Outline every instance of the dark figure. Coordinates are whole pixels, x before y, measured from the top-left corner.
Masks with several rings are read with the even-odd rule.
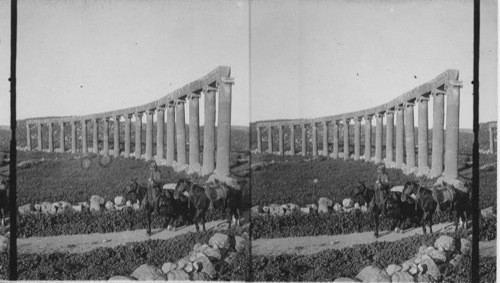
[[[199,227],[198,223],[200,220],[204,231],[206,231],[205,224],[205,214],[208,209],[210,205],[210,200],[207,196],[205,192],[205,188],[184,179],[180,179],[177,184],[175,190],[175,199],[181,199],[184,195],[189,201],[189,208],[193,207],[196,209],[196,213],[194,219],[193,219],[197,232],[199,231]]]
[[[423,211],[423,215],[420,221],[424,235],[426,232],[425,224],[429,223],[430,232],[432,235],[432,214],[436,211],[437,203],[434,199],[432,191],[426,188],[421,186],[415,182],[409,180],[404,186],[401,198],[402,202],[407,202],[411,199],[410,195],[413,194],[415,195],[415,209],[419,208]]]
[[[387,173],[386,172],[386,167],[384,163],[379,163],[377,167],[377,173],[378,173],[376,182],[375,183],[375,190],[380,190],[383,192],[384,198],[383,196],[384,201],[385,202],[381,204],[382,212],[384,214],[386,213],[385,209],[386,207],[385,200],[390,191],[390,186],[389,177]]]
[[[213,208],[219,208],[222,210],[223,216],[227,215],[226,211],[229,207],[228,224],[228,228],[232,228],[231,227],[233,216],[235,221],[235,225],[240,226],[241,207],[242,199],[242,194],[241,190],[232,187],[215,179],[214,183],[209,185],[207,189],[209,193],[209,197],[211,200]]]
[[[162,175],[156,163],[154,161],[150,163],[150,173],[148,181],[148,187],[153,187],[157,188],[162,189],[163,185],[168,181],[165,179],[163,179]]]
[[[408,218],[413,225],[414,226],[418,226],[423,215],[423,211],[417,205],[417,207],[412,203],[408,202],[404,202],[401,200],[402,192],[393,192],[391,191],[386,201],[386,215],[394,220],[393,225],[391,229],[395,229],[396,232],[404,232],[404,223]]]
[[[378,228],[379,226],[379,217],[382,212],[385,208],[386,199],[388,194],[384,191],[379,189],[374,189],[366,187],[364,183],[360,182],[355,190],[355,197],[361,196],[366,203],[370,212],[375,223],[375,229],[374,236],[378,238],[379,232]]]
[[[467,214],[470,208],[470,198],[469,191],[466,187],[464,190],[460,190],[454,187],[454,186],[443,181],[442,185],[433,187],[432,192],[433,197],[437,204],[438,209],[448,209],[451,217],[454,212],[455,224],[455,231],[459,230],[458,229],[459,220],[462,221],[462,228],[467,229]]]

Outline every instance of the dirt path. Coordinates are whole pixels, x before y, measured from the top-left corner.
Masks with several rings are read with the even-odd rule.
[[[404,234],[387,231],[381,231],[378,239],[373,238],[373,232],[368,232],[348,234],[328,236],[294,237],[271,239],[258,239],[252,241],[252,254],[257,255],[277,255],[287,253],[291,254],[293,253],[301,255],[309,255],[329,249],[340,249],[358,244],[366,244],[378,241],[396,241],[409,236],[423,233],[421,228],[406,230]],[[486,242],[480,242],[481,255],[488,255],[492,256],[496,255],[496,240]],[[433,225],[433,232],[450,232],[455,229],[452,222]]]
[[[49,237],[41,237],[19,238],[17,240],[18,253],[48,253],[61,252],[82,253],[87,252],[100,247],[113,247],[132,242],[136,242],[159,239],[164,240],[183,234],[196,231],[194,225],[187,226],[189,227],[184,226],[177,229],[177,231],[169,231],[165,229],[152,229],[152,235],[148,237],[145,229],[102,234],[98,233],[90,234],[53,236]],[[227,230],[227,225],[226,220],[220,220],[205,223],[207,231],[212,230]],[[248,212],[243,214],[241,221],[241,225],[247,225]]]

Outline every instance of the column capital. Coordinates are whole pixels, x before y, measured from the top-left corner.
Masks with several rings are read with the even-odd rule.
[[[446,91],[444,91],[439,89],[435,89],[431,91],[431,96],[435,96],[434,97],[439,95],[443,95],[446,94]]]
[[[206,93],[211,92],[215,92],[219,89],[209,86],[204,86],[202,90],[202,92],[206,94]]]
[[[327,121],[321,121],[322,126],[327,126]]]
[[[385,116],[385,112],[379,112],[373,115],[377,118],[383,118]]]
[[[86,125],[87,121],[88,120],[82,120],[80,122],[82,125]]]
[[[366,120],[371,120],[373,116],[373,114],[367,114],[362,117]]]
[[[445,90],[446,90],[450,87],[457,87],[462,88],[463,86],[463,82],[461,81],[448,81],[445,85]]]
[[[97,118],[93,118],[90,120],[94,123],[97,123],[98,118],[97,120]]]
[[[357,117],[355,118],[354,119],[355,123],[358,123],[362,121],[363,119],[363,117]]]
[[[221,84],[226,84],[233,85],[234,83],[234,78],[226,77],[220,77],[218,81],[217,79],[217,86],[219,86]]]
[[[187,95],[187,99],[198,99],[202,96],[199,94],[195,93],[191,93]]]
[[[185,102],[187,101],[180,99],[175,99],[174,102],[175,105],[179,105],[187,103]]]
[[[393,115],[395,111],[395,109],[393,108],[388,108],[385,112],[385,113],[387,116],[392,114]]]
[[[307,128],[306,127],[306,125],[304,124],[300,124],[300,127],[303,129]]]
[[[134,115],[135,117],[140,118],[142,117],[143,113],[141,112],[135,112]]]
[[[424,102],[430,101],[428,100],[431,99],[427,96],[422,96],[424,95],[417,97],[416,100],[417,103]]]
[[[161,112],[165,111],[166,105],[164,106],[158,106],[156,109],[157,112]]]
[[[121,117],[121,115],[115,115],[111,118],[114,120],[119,121]]]
[[[415,105],[415,103],[413,102],[408,102],[410,101],[406,102],[403,104],[404,109],[405,108],[414,107]]]
[[[71,126],[74,126],[75,125],[75,121],[71,121],[69,122]]]
[[[155,109],[149,109],[145,111],[145,114],[148,115],[153,115],[155,111]]]
[[[313,128],[316,128],[316,123],[314,122],[312,122],[311,125]]]

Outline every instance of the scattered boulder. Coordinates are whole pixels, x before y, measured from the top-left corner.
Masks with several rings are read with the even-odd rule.
[[[335,203],[335,205],[333,207],[334,211],[339,212],[342,210],[342,205],[339,203]]]
[[[230,245],[229,244],[229,238],[227,235],[219,233],[217,233],[211,237],[209,241],[209,245],[216,246],[217,246],[221,249],[228,249]]]
[[[310,214],[312,211],[311,207],[302,207],[299,209],[303,212],[301,213]]]
[[[311,209],[315,214],[318,210],[318,208],[316,204],[309,204],[305,206],[312,208]]]
[[[90,210],[93,211],[99,211],[101,210],[101,206],[104,205],[105,201],[104,198],[101,197],[97,195],[92,195],[90,199]]]
[[[36,210],[33,204],[29,203],[28,204],[21,206],[18,209],[20,214],[23,215],[31,213],[36,211]]]
[[[50,213],[52,214],[56,214],[60,206],[61,205],[57,202],[53,203],[52,202]]]
[[[270,212],[270,207],[268,206],[263,206],[262,209],[265,214],[269,214]]]
[[[34,207],[36,212],[41,212],[41,205],[39,204],[35,204]]]
[[[188,262],[184,268],[184,270],[188,273],[190,273],[194,271],[194,268],[192,263],[190,261],[189,264]]]
[[[145,264],[144,264],[140,266],[130,275],[135,278],[136,278],[141,281],[153,281],[166,280],[165,276],[161,270],[155,267]]]
[[[391,276],[396,272],[400,271],[401,270],[401,266],[394,264],[390,264],[386,269],[387,274],[390,276]]]
[[[343,200],[342,203],[343,207],[348,208],[352,207],[353,205],[353,200],[349,198],[347,198]]]
[[[397,271],[399,272],[395,272],[391,277],[392,282],[399,282],[406,283],[415,282],[414,277],[410,274],[408,272],[402,271]]]
[[[290,204],[287,204],[288,208],[285,213],[285,215],[289,215],[295,212],[296,211],[297,211],[301,210],[300,206],[297,205],[292,203],[288,203]]]
[[[186,281],[190,280],[190,277],[188,273],[183,270],[179,269],[175,269],[177,270],[173,270],[168,273],[167,276],[168,281]]]
[[[362,205],[361,207],[361,211],[363,212],[367,212],[368,210],[367,206],[366,205]]]
[[[136,210],[140,210],[140,206],[139,203],[134,203],[132,206],[133,209]]]
[[[72,205],[68,202],[64,201],[60,201],[59,203],[59,207],[57,211],[57,213],[64,213],[64,212],[72,210]]]
[[[251,214],[254,215],[259,215],[259,214],[264,212],[264,211],[260,205],[258,205],[251,208]]]
[[[416,277],[416,282],[422,282],[431,283],[435,283],[436,281],[431,275],[427,274],[418,274]]]
[[[423,257],[420,262],[419,265],[424,271],[425,269],[425,273],[430,275],[431,276],[436,280],[439,280],[441,276],[441,273],[438,267],[430,257]]]
[[[176,269],[177,267],[177,265],[175,263],[167,262],[163,264],[162,268],[161,268],[164,273],[167,274],[171,271]]]
[[[437,263],[444,262],[446,261],[446,256],[445,252],[437,250],[431,247],[429,247],[426,251],[425,253]]]
[[[211,247],[207,246],[207,247],[200,251],[201,252],[207,256],[211,261],[220,260],[222,257],[222,255],[220,250],[218,246]]]
[[[464,238],[461,238],[461,249],[460,249],[462,254],[467,254],[471,251],[472,245],[472,243],[468,240]]]
[[[240,252],[244,250],[247,242],[245,238],[239,236],[235,236],[235,248],[237,252]]]
[[[51,213],[52,209],[52,203],[47,202],[43,202],[39,205],[41,205],[41,212],[44,213]]]
[[[120,206],[125,204],[125,200],[123,196],[117,196],[114,198],[114,202],[115,204]]]
[[[9,239],[7,235],[6,236],[0,235],[0,253],[8,253],[9,251]]]
[[[319,206],[332,206],[334,202],[329,199],[325,197],[321,197],[318,201]]]
[[[200,262],[202,267],[201,272],[205,273],[212,279],[216,276],[216,272],[215,268],[207,256],[202,253],[198,253],[196,256],[195,262]]]
[[[321,213],[328,213],[329,211],[329,206],[322,204],[321,203],[318,207],[318,212]]]
[[[445,250],[448,251],[452,251],[455,249],[455,245],[454,240],[452,237],[444,235],[443,235],[439,237],[434,244],[435,247],[437,248],[441,247]]]
[[[377,267],[372,266],[368,266],[366,267],[360,271],[356,277],[364,282],[391,282],[391,279],[385,270],[378,269]]]
[[[486,217],[491,217],[495,215],[494,211],[493,210],[493,206],[486,208],[481,210],[481,216]]]
[[[113,210],[115,208],[113,202],[109,201],[107,201],[105,205],[105,208],[108,210]]]
[[[272,204],[269,206],[270,210],[269,214],[273,216],[281,216],[285,215],[285,209],[280,205],[276,204]]]
[[[203,272],[197,272],[192,274],[192,280],[195,281],[199,282],[204,281],[210,281],[210,279],[211,279],[209,275]]]

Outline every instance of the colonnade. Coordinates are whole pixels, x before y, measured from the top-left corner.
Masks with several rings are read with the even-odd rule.
[[[377,162],[384,162],[390,166],[429,176],[439,176],[443,175],[447,178],[456,178],[458,174],[458,167],[460,90],[462,82],[458,81],[458,70],[447,70],[439,75],[434,79],[411,90],[385,104],[369,109],[322,118],[275,121],[262,121],[256,122],[257,135],[257,152],[265,152],[262,143],[262,130],[267,129],[267,152],[283,155],[286,147],[283,136],[283,127],[289,127],[290,139],[287,150],[292,155],[296,153],[296,145],[295,130],[299,125],[303,133],[299,139],[301,146],[301,155],[306,156],[308,145],[312,152],[312,156],[318,156],[317,137],[317,126],[322,127],[322,155],[337,158],[360,160]],[[428,142],[429,121],[429,113],[428,102],[433,99],[432,120],[432,143]],[[273,150],[272,128],[279,128],[278,153]],[[311,141],[306,139],[306,129],[309,125],[312,129],[312,136]],[[339,152],[339,141],[341,132],[343,137],[343,153]],[[333,148],[329,149],[329,131],[333,136]],[[361,136],[364,137],[364,151],[362,156],[361,149]],[[348,135],[354,125],[354,140]],[[373,119],[375,124],[375,134],[372,138],[372,129]],[[415,124],[415,106],[418,114],[417,126]],[[428,161],[429,152],[432,152],[431,165]],[[352,144],[354,148],[354,152],[349,151]],[[364,124],[363,135],[360,127]],[[372,154],[372,144],[376,149]],[[414,127],[418,127],[417,134]],[[383,154],[385,149],[385,159]]]
[[[33,127],[37,129],[37,150],[47,150],[54,153],[54,125],[58,124],[60,129],[59,152],[67,150],[64,131],[66,126],[71,126],[71,133],[70,140],[72,153],[88,153],[87,126],[89,121],[93,131],[92,152],[99,154],[99,132],[102,131],[102,154],[109,155],[109,134],[111,128],[113,135],[113,150],[112,155],[116,157],[120,156],[120,124],[124,121],[124,156],[139,158],[144,154],[147,161],[153,160],[153,144],[154,120],[156,120],[156,160],[166,160],[166,166],[178,165],[202,166],[202,174],[209,174],[215,171],[218,175],[225,176],[229,175],[229,159],[231,127],[231,103],[233,78],[230,78],[230,67],[218,67],[206,76],[187,85],[158,100],[148,104],[136,107],[109,112],[77,117],[71,117],[43,119],[26,119],[27,149],[32,150],[32,136],[31,132]],[[200,160],[200,135],[199,100],[204,95],[204,109],[203,160]],[[186,141],[185,116],[185,104],[189,102],[189,142]],[[142,152],[143,129],[143,116],[146,120],[145,143],[145,152]],[[48,144],[45,146],[42,134],[42,127],[48,127]],[[82,147],[77,149],[77,128],[80,128]],[[131,142],[133,136],[135,140],[135,151],[131,152]],[[134,135],[132,136],[132,123],[134,123]],[[219,100],[216,108],[216,96]],[[218,119],[216,131],[216,114]],[[185,147],[189,144],[188,153]],[[167,116],[165,126],[165,111]]]

